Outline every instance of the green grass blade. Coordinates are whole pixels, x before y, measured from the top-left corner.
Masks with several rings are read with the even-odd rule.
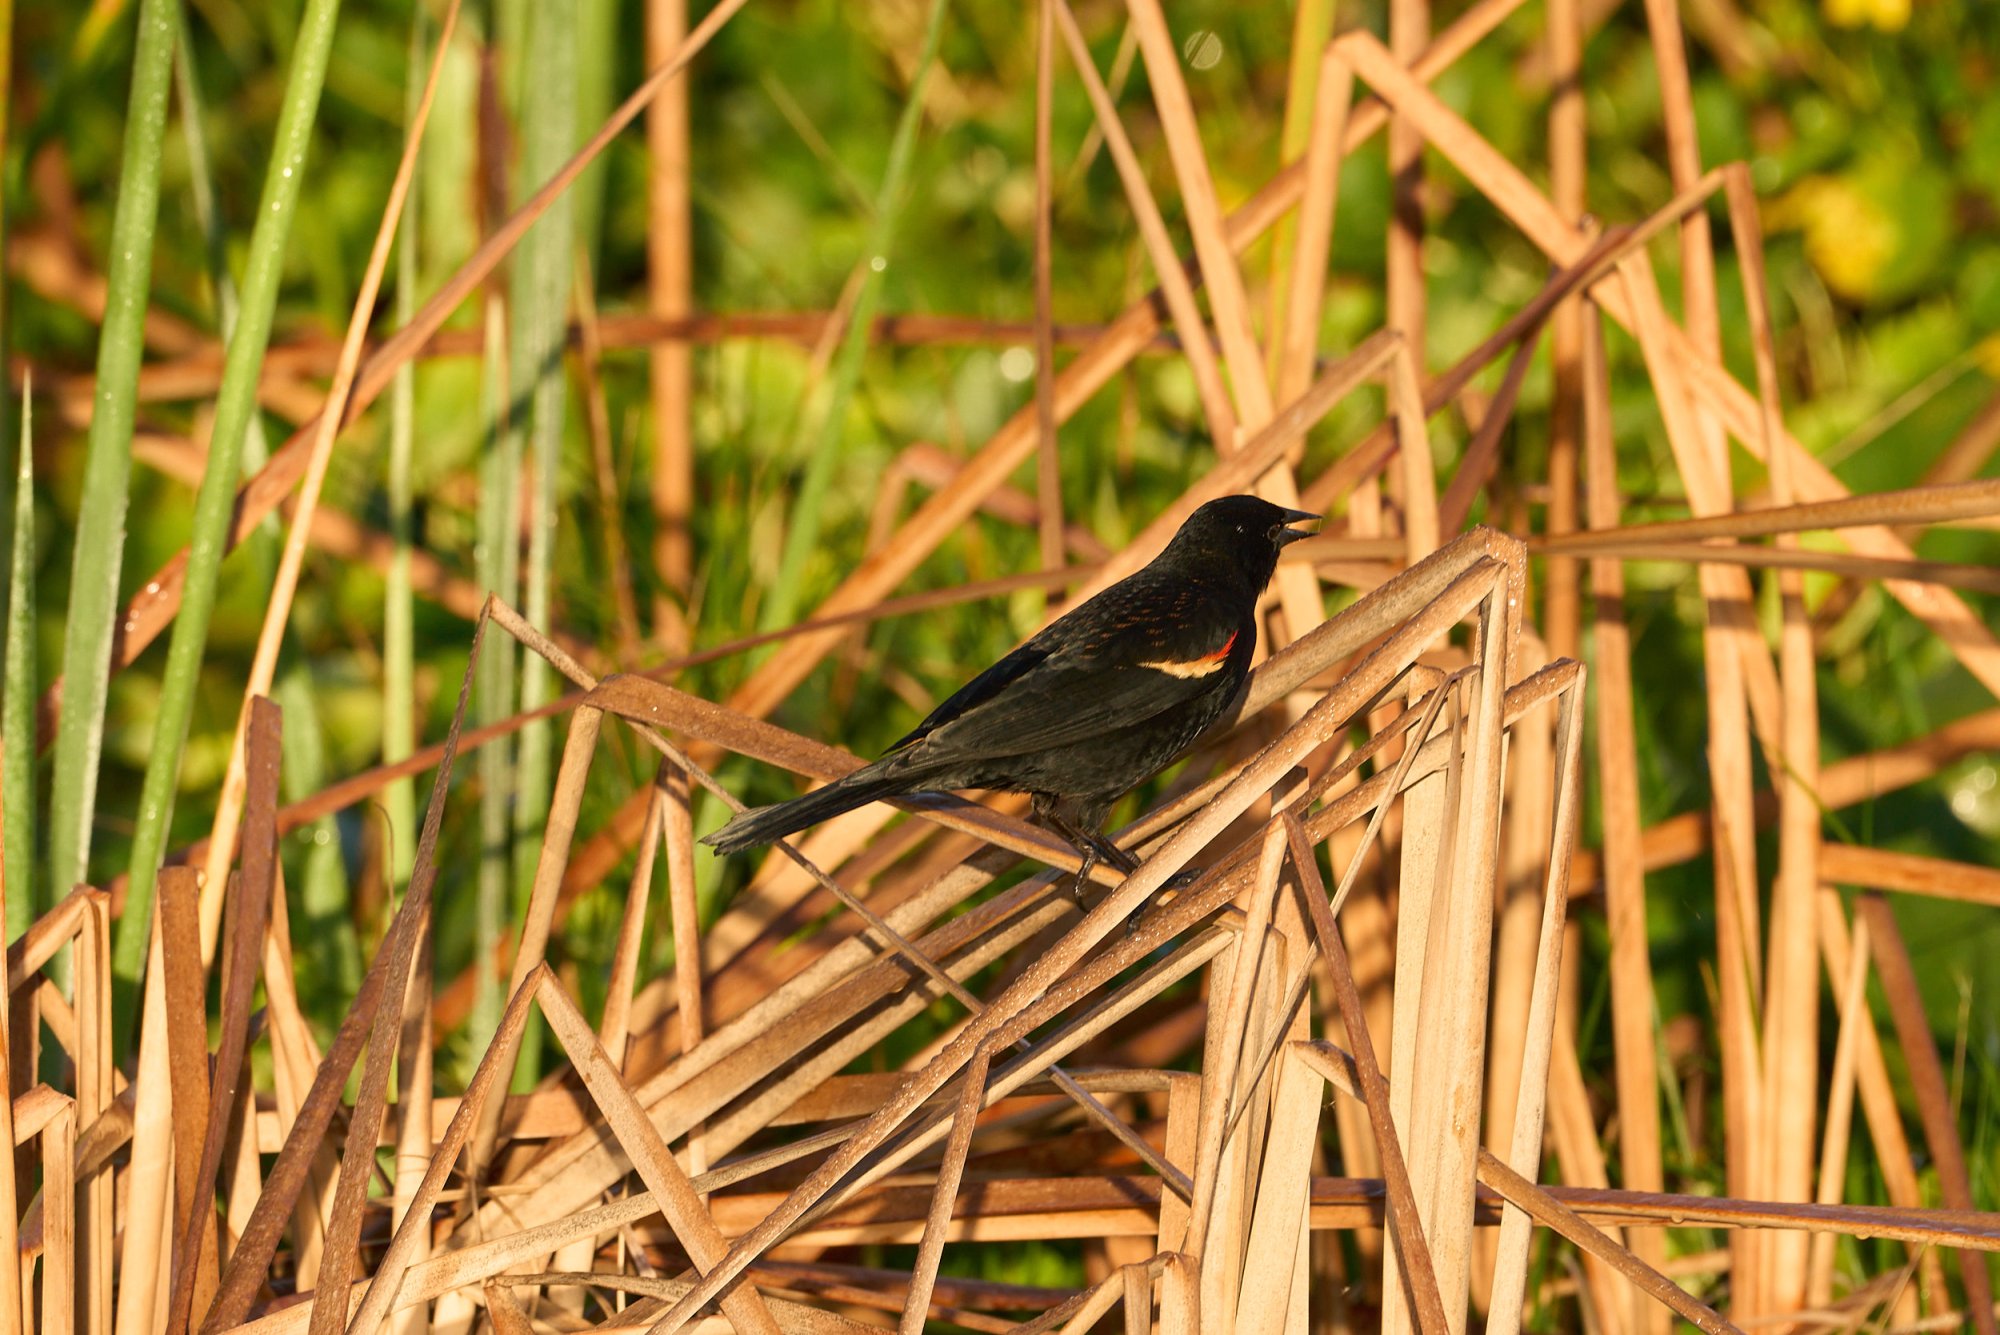
[[[524,582],[524,613],[532,626],[551,626],[551,583],[558,508],[557,486],[564,434],[566,387],[564,349],[573,271],[572,196],[560,195],[522,240],[513,273],[521,278],[513,293],[510,379],[516,399],[515,421],[526,396],[528,439],[534,470],[528,517],[528,551]],[[522,98],[523,164],[520,181],[523,201],[555,174],[574,152],[577,56],[576,15],[545,3],[532,8],[528,24],[533,71]],[[515,809],[513,919],[518,921],[525,911],[535,872],[552,786],[552,721],[540,718],[521,732]],[[551,667],[538,654],[524,654],[521,706],[531,710],[552,697]],[[514,1075],[517,1093],[533,1088],[543,1033],[539,1020],[531,1019],[524,1035]]]
[[[880,303],[883,282],[922,117],[924,87],[937,55],[945,9],[944,0],[932,0],[921,52],[894,136],[876,204],[866,252],[872,264],[852,309],[841,344],[825,412],[807,457],[806,472],[790,515],[777,580],[763,606],[758,629],[771,630],[791,624],[796,618],[805,563],[818,546],[824,497],[839,459],[847,408],[857,386],[873,320]]]
[[[6,253],[8,215],[13,201],[11,185],[5,174],[6,148],[12,124],[9,114],[13,90],[12,70],[14,17],[12,0],[0,0],[0,256]],[[4,489],[8,481],[7,473],[0,469],[0,535],[0,546],[11,546],[11,531],[5,528],[7,517],[15,511],[14,497]],[[0,365],[7,365],[12,344],[8,316],[9,310],[5,285],[0,283]],[[0,445],[4,445],[5,428],[11,420],[9,409],[10,388],[5,377],[0,377]],[[0,618],[6,614],[8,591],[6,585],[0,585]]]
[[[575,86],[576,125],[595,126],[604,122],[612,110],[622,52],[621,8],[616,0],[579,0],[576,17],[577,43]],[[579,177],[567,193],[574,211],[574,233],[594,275],[599,272],[604,228],[604,204],[608,166],[602,157]]]
[[[24,390],[13,494],[0,494],[0,523],[13,516],[6,543],[11,553],[10,578],[0,589],[6,626],[4,682],[0,685],[0,795],[0,881],[4,881],[6,904],[5,938],[10,944],[34,917],[35,837],[35,694],[37,687],[35,648],[34,543],[30,383]],[[13,0],[0,0],[0,147],[5,147],[12,95]],[[5,286],[0,283],[0,365],[5,365],[10,345]],[[5,254],[9,193],[0,182],[0,254]],[[7,385],[0,377],[0,424],[8,420]]]
[[[108,689],[108,676],[124,544],[137,379],[143,355],[143,320],[149,299],[162,152],[168,112],[176,0],[141,0],[118,190],[108,253],[106,307],[100,334],[93,407],[73,551],[73,569],[62,662],[64,698],[57,730],[49,825],[51,889],[72,886],[86,879]]]
[[[316,1018],[336,1027],[346,1000],[358,992],[362,975],[361,947],[350,908],[352,901],[334,818],[327,815],[287,837],[304,845],[301,862],[287,876],[287,888],[298,910],[293,920],[303,925],[298,962],[302,996],[323,1006]],[[278,680],[276,694],[286,721],[281,737],[283,790],[287,801],[297,801],[320,790],[328,780],[325,736],[320,724],[311,668],[301,661]]]
[[[115,1012],[120,1023],[130,1023],[130,991],[143,968],[155,876],[169,837],[172,807],[222,561],[226,554],[245,437],[258,408],[257,391],[284,262],[339,11],[339,0],[309,0],[296,44],[247,257],[237,326],[229,341],[206,467],[197,495],[182,603],[172,629],[152,746],[148,756],[132,850],[126,905],[117,927],[113,976],[129,994]]]
[[[186,10],[177,8],[176,87],[182,137],[188,160],[190,195],[197,224],[202,232],[209,279],[214,289],[217,326],[225,342],[233,337],[240,309],[239,293],[227,261],[227,238],[219,215],[198,73],[186,24]],[[251,414],[241,457],[246,470],[260,468],[270,454],[261,416]],[[258,526],[256,546],[262,548],[254,559],[267,568],[276,565],[278,532],[277,517],[273,514]]]
[[[4,839],[5,936],[12,943],[34,918],[37,907],[34,885],[36,826],[36,708],[37,704],[34,494],[30,395],[24,392],[15,484],[8,605],[6,617],[4,690],[0,690],[0,798],[4,821],[0,826],[0,839]]]
[[[406,362],[398,371],[391,389],[387,492],[389,533],[394,544],[384,586],[382,760],[392,764],[407,758],[414,749],[416,730],[415,711],[414,600],[412,582],[412,478],[415,400],[415,365]],[[393,782],[383,793],[390,835],[388,857],[390,884],[397,893],[406,887],[413,867],[417,834],[414,779],[406,777]],[[406,326],[416,313],[419,272],[419,190],[411,190],[399,222],[395,308],[397,326]],[[414,7],[406,85],[405,124],[413,123],[421,97],[428,60],[427,10],[421,5]]]
[[[468,1054],[485,1052],[496,1030],[504,1002],[501,981],[490,965],[505,936],[509,898],[511,811],[514,782],[514,738],[501,736],[479,749],[480,811],[480,852],[474,915],[475,1000],[469,1023]],[[504,330],[495,305],[489,302],[486,312],[482,409],[486,443],[481,463],[476,568],[481,587],[513,605],[518,597],[520,435],[506,429],[507,374]],[[500,635],[484,647],[475,680],[476,719],[483,727],[506,719],[512,712],[517,647],[511,637]],[[469,1079],[473,1062],[469,1057],[463,1076]]]

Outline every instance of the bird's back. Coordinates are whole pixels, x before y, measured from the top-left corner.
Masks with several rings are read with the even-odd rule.
[[[724,852],[769,841],[872,800],[929,789],[974,788],[1032,793],[1036,810],[1065,828],[1095,831],[1112,801],[1176,758],[1225,712],[1242,688],[1256,644],[1256,605],[1284,545],[1306,535],[1285,526],[1312,515],[1280,508],[1251,495],[1210,500],[1192,514],[1153,563],[1077,606],[954,693],[880,759],[798,799],[742,814],[705,840]]]
[[[942,703],[890,752],[938,773],[940,786],[1056,791],[1108,788],[1134,770],[1127,787],[1169,760],[1225,708],[1246,675],[1254,641],[1254,597],[1230,599],[1228,590],[1172,565],[1156,562],[1069,611]],[[1105,746],[1120,754],[1092,754],[1092,748]]]

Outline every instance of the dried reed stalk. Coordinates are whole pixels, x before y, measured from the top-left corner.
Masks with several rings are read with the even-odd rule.
[[[653,629],[671,645],[684,648],[688,633],[684,618],[694,567],[690,526],[695,498],[692,430],[693,380],[692,349],[679,341],[663,341],[652,347],[649,362],[654,439],[651,499],[656,528],[652,563],[667,593],[653,608]],[[652,317],[665,321],[689,318],[693,310],[693,279],[689,80],[670,79],[646,107],[645,128],[649,151],[647,253],[648,294]],[[647,0],[644,29],[648,65],[662,67],[682,57],[687,37],[688,10],[685,0]]]
[[[1821,769],[1803,571],[1881,581],[1990,685],[2000,682],[2000,643],[1946,587],[1994,589],[1991,573],[1912,557],[1915,524],[1991,521],[2000,484],[1968,482],[1978,434],[1940,465],[1944,486],[1851,498],[1783,427],[1748,178],[1739,166],[1701,173],[1677,14],[1648,0],[1676,197],[1650,218],[1596,235],[1584,221],[1580,88],[1552,107],[1549,198],[1424,84],[1517,6],[1484,0],[1429,45],[1424,0],[1395,0],[1387,47],[1364,32],[1303,50],[1293,162],[1227,217],[1158,0],[1131,0],[1128,49],[1143,58],[1195,259],[1185,261],[1068,6],[1037,10],[1036,401],[963,462],[908,451],[877,509],[867,559],[809,621],[726,646],[672,645],[676,667],[775,643],[778,648],[723,704],[636,676],[605,676],[575,646],[491,606],[501,624],[581,688],[551,708],[462,735],[464,691],[444,745],[282,810],[276,805],[275,719],[253,705],[241,785],[231,783],[203,863],[166,869],[135,1082],[116,1098],[109,1060],[109,895],[79,891],[32,926],[8,956],[11,1138],[41,1137],[43,1193],[18,1219],[30,1156],[0,1172],[0,1226],[43,1263],[40,1303],[0,1284],[0,1317],[111,1329],[115,1236],[121,1330],[422,1329],[429,1302],[500,1331],[544,1329],[536,1291],[552,1288],[565,1325],[598,1295],[601,1329],[861,1329],[831,1307],[903,1308],[902,1327],[1082,1331],[1121,1306],[1127,1329],[1299,1331],[1323,1315],[1312,1232],[1388,1227],[1386,1254],[1361,1248],[1388,1329],[1513,1331],[1524,1312],[1531,1227],[1551,1229],[1586,1257],[1584,1289],[1607,1331],[1663,1329],[1669,1311],[1710,1331],[1736,1328],[1664,1278],[1668,1226],[1732,1229],[1731,1297],[1739,1318],[1832,1301],[1829,1238],[1891,1236],[1919,1249],[1912,1266],[1943,1317],[1938,1243],[1962,1249],[1968,1318],[1992,1329],[1979,1252],[2000,1246],[1971,1192],[1936,1055],[1888,908],[1870,896],[1853,944],[1829,882],[2000,903],[2000,882],[1980,867],[1842,844],[1821,846],[1816,802],[1835,807],[1933,773],[1994,737],[1993,717]],[[1276,579],[1281,629],[1235,714],[1121,840],[1143,858],[1132,877],[1100,868],[1081,916],[1058,887],[1073,853],[1018,817],[1019,804],[919,797],[853,814],[777,851],[706,936],[697,922],[691,786],[725,753],[756,758],[814,780],[860,762],[765,720],[857,625],[973,596],[1067,586],[1087,597],[1143,562],[1200,502],[1227,491],[1348,508],[1348,528],[1288,561]],[[430,1099],[432,1028],[464,1014],[460,990],[429,996],[428,924],[451,767],[461,747],[574,711],[496,1037],[461,1099]],[[293,988],[275,842],[291,823],[359,800],[393,777],[439,766],[409,894],[328,1051],[322,1053]],[[1646,966],[1644,871],[1718,849],[1723,1047],[1732,1199],[1663,1194],[1652,985]],[[1218,456],[1123,550],[1108,552],[1063,517],[1054,449],[1057,426],[1142,353],[1177,350],[1192,371]],[[1059,373],[1053,322],[1050,134],[1059,31],[1094,110],[1093,141],[1111,150],[1176,340],[1162,339],[1151,297],[1088,339]],[[1641,830],[1622,560],[1696,564],[1705,612],[1713,792],[1709,811]],[[1452,369],[1426,374],[1421,151],[1432,145],[1559,266],[1541,292]],[[818,339],[826,355],[845,314],[740,321],[687,315],[684,165],[661,154],[655,191],[655,314],[603,322],[586,309],[576,335],[655,347],[657,560],[676,598],[688,589],[685,338],[739,333]],[[245,527],[322,467],[351,381],[357,405],[391,369],[456,336],[433,336],[535,215],[737,9],[727,2],[683,39],[673,0],[650,7],[664,64],[551,185],[364,366],[351,330],[317,442],[295,442],[244,490]],[[1317,342],[1344,156],[1390,125],[1389,321],[1344,357],[1322,364]],[[1623,1192],[1602,1187],[1604,1153],[1558,983],[1572,877],[1604,878]],[[1599,311],[1637,336],[1695,518],[1621,525]],[[1483,503],[1497,520],[1512,484],[1506,438],[1544,323],[1553,323],[1556,389],[1547,532],[1451,536]],[[549,960],[564,911],[638,838],[637,867],[594,1029]],[[1526,625],[1530,554],[1547,557],[1547,642],[1559,656],[1582,636],[1576,561],[1589,560],[1594,604],[1603,855],[1572,865],[1580,799],[1582,669],[1554,662]],[[887,596],[973,514],[1037,530],[1045,573],[901,599]],[[1096,1268],[1077,1291],[966,1285],[938,1274],[946,1244],[963,1240],[1081,1238]],[[1915,1209],[1919,1191],[1881,1048],[1862,998],[1871,957],[1888,993],[1952,1211]],[[1757,377],[1753,396],[1722,367],[1706,199],[1725,185],[1741,256]],[[658,769],[599,830],[585,831],[584,784],[610,713],[662,755]],[[1306,434],[1358,386],[1385,383],[1386,422],[1301,490],[1293,470]],[[1361,1104],[1343,1127],[1379,1176],[1318,1177],[1322,1078]],[[1883,1163],[1890,1207],[1838,1199],[1856,1092]],[[1271,249],[1273,302],[1261,340],[1238,255],[1294,206],[1294,234]],[[676,958],[673,977],[642,982],[650,884],[662,848]],[[532,1094],[503,1087],[538,1007],[568,1062]],[[1814,1135],[1819,963],[1842,1001],[1823,1140]],[[207,917],[227,917],[219,1054],[208,1072],[202,957]],[[958,1007],[902,1068],[841,1073],[948,997]],[[1437,494],[1428,417],[1452,402],[1478,420],[1458,471]],[[1683,249],[1684,324],[1669,318],[1645,251],[1669,227]],[[1574,79],[1587,18],[1574,3],[1552,5],[1548,66]],[[130,662],[178,598],[172,574],[137,601],[117,662]],[[1751,566],[1770,566],[1781,592],[1776,663],[1749,615]],[[1737,438],[1770,473],[1772,506],[1737,506],[1726,439]],[[896,1242],[918,1248],[908,1275],[827,1261],[825,1248]],[[249,1319],[289,1220],[297,1301]],[[1757,820],[1780,830],[1768,957],[1758,921]],[[44,1028],[75,1061],[76,1099],[29,1083]],[[293,535],[367,550],[366,534],[308,502]],[[895,322],[885,337],[990,339],[996,327],[949,320]],[[151,372],[150,392],[182,392],[210,372],[207,348]],[[39,974],[66,940],[78,941],[75,1010]],[[272,382],[327,367],[317,344],[274,355]],[[1542,1188],[1536,1177],[1545,1128],[1573,1185]],[[260,1109],[244,1078],[267,1037],[273,1099]],[[1771,801],[1751,791],[1752,728],[1778,778]],[[1835,527],[1851,555],[1799,550],[1790,534]],[[1351,609],[1323,616],[1326,577],[1368,588]],[[393,1199],[373,1202],[377,1151],[394,1145]],[[233,891],[233,791],[246,793],[244,851]],[[1355,1055],[1310,1037],[1337,1019]],[[1317,858],[1324,843],[1342,871],[1330,897]],[[1489,401],[1472,378],[1506,350]],[[1036,453],[1037,494],[1008,481]],[[1163,1069],[1183,1051],[1202,1053],[1198,1074]],[[436,581],[449,605],[470,611],[464,587]]]
[[[1623,569],[1613,560],[1592,560],[1589,568],[1592,591],[1597,717],[1597,780],[1602,811],[1605,912],[1610,944],[1611,1005],[1622,1180],[1634,1190],[1653,1191],[1664,1189],[1656,1057],[1655,998],[1648,942],[1630,631],[1625,618]],[[1601,319],[1593,302],[1578,307],[1583,313],[1579,367],[1588,530],[1613,528],[1619,523],[1619,492],[1610,411],[1610,386]]]
[[[1942,1067],[1924,1011],[1913,968],[1888,901],[1873,893],[1861,895],[1856,906],[1857,921],[1866,921],[1879,979],[1886,995],[1906,1061],[1924,1132],[1937,1166],[1939,1191],[1948,1209],[1970,1213],[1974,1208],[1963,1148]],[[1967,1250],[1958,1255],[1971,1328],[1987,1335],[2000,1328],[2000,1315],[1995,1312],[1990,1274],[1982,1258]]]

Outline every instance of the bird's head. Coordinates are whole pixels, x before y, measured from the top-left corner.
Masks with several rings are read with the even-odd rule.
[[[1199,507],[1184,523],[1169,544],[1166,554],[1179,559],[1195,559],[1206,565],[1224,564],[1244,577],[1253,592],[1261,592],[1273,574],[1281,550],[1290,543],[1313,535],[1287,525],[1321,518],[1310,512],[1279,507],[1253,495],[1234,495],[1213,500]]]

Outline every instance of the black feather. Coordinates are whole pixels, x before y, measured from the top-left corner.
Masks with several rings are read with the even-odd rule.
[[[1037,813],[1078,812],[1092,826],[1119,796],[1176,758],[1230,706],[1247,677],[1256,642],[1256,605],[1285,544],[1306,535],[1285,525],[1313,517],[1248,496],[1233,496],[1199,507],[1155,561],[1065,614],[949,697],[880,760],[801,798],[742,814],[705,840],[723,853],[763,844],[879,798],[930,790],[973,788],[1032,793]]]

